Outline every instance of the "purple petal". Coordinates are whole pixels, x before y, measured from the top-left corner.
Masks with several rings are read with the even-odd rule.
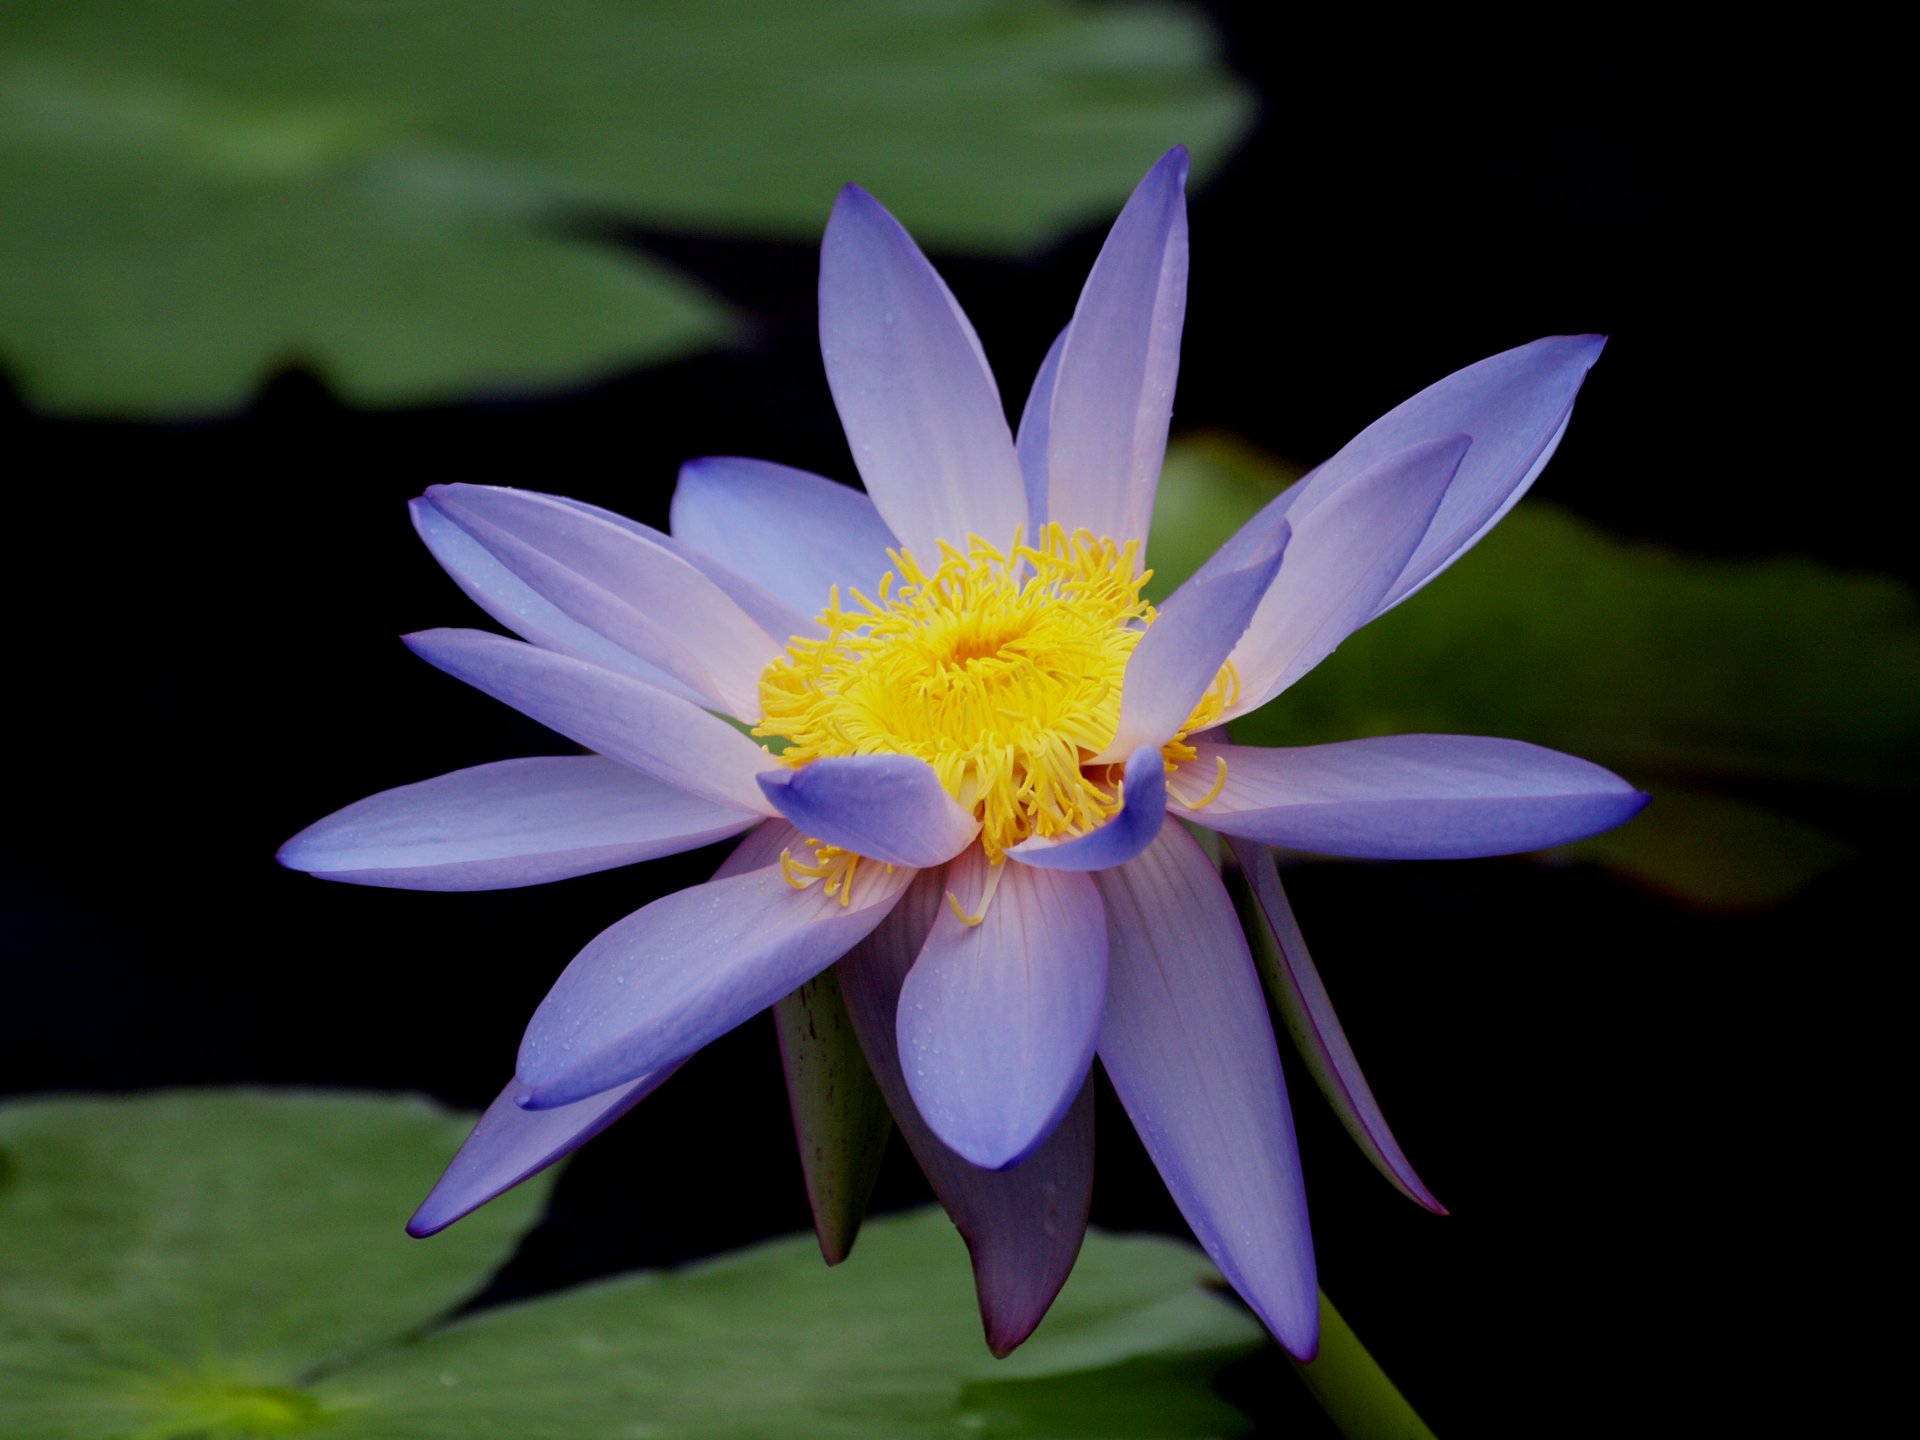
[[[1385,457],[1418,442],[1455,433],[1471,435],[1475,445],[1406,569],[1381,601],[1381,610],[1397,604],[1449,566],[1518,501],[1546,464],[1565,429],[1584,378],[1605,345],[1604,335],[1548,337],[1475,363],[1425,389],[1371,425],[1333,457],[1282,497],[1296,521]]]
[[[1053,1133],[1025,1162],[1008,1171],[990,1171],[973,1166],[942,1144],[919,1114],[907,1089],[897,1047],[896,1016],[902,985],[945,902],[946,876],[940,871],[924,871],[885,920],[844,958],[837,971],[855,1029],[902,1133],[933,1188],[969,1246],[988,1347],[998,1357],[1010,1353],[1039,1323],[1071,1270],[1085,1232],[1091,1197],[1094,1136],[1092,1086],[1089,1081]]]
[[[801,768],[765,771],[756,778],[769,803],[808,837],[883,862],[921,868],[945,862],[963,850],[980,830],[979,820],[953,800],[926,761],[905,754],[818,758]]]
[[[403,637],[409,648],[436,667],[484,691],[567,738],[701,799],[751,814],[773,813],[752,777],[767,765],[767,754],[724,721],[675,696],[601,667],[485,632],[440,628]]]
[[[974,331],[949,290],[896,219],[857,185],[842,190],[823,240],[819,289],[821,346],[832,393],[865,487],[894,535],[925,565],[938,564],[941,539],[963,548],[970,533],[1006,546],[1026,518],[1025,489],[995,383]]]
[[[1136,750],[1126,764],[1122,809],[1100,828],[1066,840],[1033,837],[1009,849],[1006,854],[1022,866],[1067,872],[1100,870],[1130,860],[1152,842],[1162,823],[1167,803],[1165,766],[1157,746],[1145,746]]]
[[[1303,1182],[1277,1049],[1254,965],[1221,879],[1191,835],[1170,821],[1155,844],[1130,864],[1094,876],[1108,912],[1110,980],[1098,1052],[1121,1101],[1201,1246],[1286,1349],[1301,1360],[1312,1358],[1317,1342],[1317,1288]]]
[[[1016,438],[1016,453],[1022,472],[1027,495],[1029,540],[1037,537],[1047,518],[1049,422],[1059,362],[1069,331],[1064,328],[1049,347],[1034,381],[1021,417]]]
[[[1262,975],[1304,1062],[1347,1130],[1378,1170],[1402,1193],[1436,1215],[1448,1213],[1419,1178],[1392,1133],[1345,1036],[1283,890],[1271,850],[1256,843],[1229,836],[1228,843],[1243,872],[1270,941],[1272,966],[1261,965]]]
[[[893,1126],[891,1113],[853,1032],[835,970],[830,967],[775,1004],[774,1017],[804,1181],[823,1258],[832,1266],[848,1257],[865,1214]]]
[[[781,645],[706,575],[665,546],[584,507],[529,492],[470,485],[431,486],[424,498],[462,527],[508,569],[570,617],[673,676],[733,715],[757,719],[759,676],[780,651]]]
[[[1099,758],[1116,758],[1142,745],[1162,745],[1183,726],[1246,631],[1280,569],[1291,531],[1282,519],[1266,531],[1266,545],[1248,556],[1243,567],[1196,574],[1167,600],[1130,655],[1124,677],[1121,715],[1115,740]]]
[[[1086,1082],[1106,994],[1106,932],[1099,895],[1087,876],[1002,866],[990,898],[985,898],[991,866],[977,846],[949,866],[948,883],[959,906],[980,917],[976,925],[962,922],[950,904],[940,911],[903,987],[898,1008],[897,1039],[914,1105],[940,1140],[971,1164],[993,1171],[1022,1161],[1050,1135]]]
[[[818,475],[765,461],[731,457],[709,457],[684,464],[672,502],[671,521],[674,537],[759,583],[802,616],[812,618],[825,607],[832,586],[858,586],[870,593],[882,574],[894,567],[886,552],[897,543],[867,495]]]
[[[478,890],[520,887],[602,870],[702,846],[753,825],[757,817],[689,795],[597,755],[517,759],[465,769],[365,798],[304,829],[280,848],[279,863],[331,880],[421,890]]]
[[[1463,435],[1418,444],[1384,458],[1309,513],[1287,512],[1292,531],[1284,563],[1232,656],[1241,678],[1241,698],[1226,711],[1227,719],[1271,700],[1325,658],[1349,634],[1377,612],[1381,597],[1399,576],[1432,519],[1471,444]],[[1267,525],[1274,518],[1264,512],[1250,524]]]
[[[538,1112],[526,1111],[513,1102],[519,1082],[510,1083],[492,1103],[407,1225],[407,1233],[421,1239],[441,1230],[585,1144],[646,1097],[672,1073],[670,1069],[567,1106]]]
[[[409,502],[411,519],[424,544],[462,590],[492,618],[527,640],[546,649],[594,663],[648,683],[694,703],[703,703],[703,697],[654,665],[648,664],[596,631],[576,621],[534,591],[453,520],[422,498]]]
[[[843,907],[820,883],[796,891],[778,864],[727,875],[655,901],[602,932],[572,961],[533,1015],[519,1052],[520,1103],[539,1110],[564,1105],[679,1061],[780,999],[837,959],[885,916],[914,872],[867,862],[857,869],[851,903]]]
[[[1642,809],[1649,798],[1610,772],[1584,760],[1523,742],[1481,737],[1415,734],[1364,739],[1309,747],[1268,749],[1223,745],[1199,745],[1195,769],[1204,774],[1226,761],[1226,781],[1219,796],[1191,817],[1212,829],[1290,848],[1361,858],[1398,859],[1466,858],[1517,853],[1580,839],[1620,824]]]
[[[1081,293],[1060,360],[1049,426],[1048,515],[1071,531],[1078,526],[1119,541],[1146,539],[1167,438],[1186,300],[1188,240],[1183,188],[1190,166],[1185,147],[1174,147],[1146,174],[1116,221]]]

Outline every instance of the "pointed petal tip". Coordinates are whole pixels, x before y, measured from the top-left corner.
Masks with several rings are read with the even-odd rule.
[[[1191,156],[1185,144],[1174,144],[1156,163],[1149,173],[1159,172],[1169,175],[1176,185],[1183,187],[1191,171]]]
[[[411,1239],[426,1239],[438,1233],[452,1222],[428,1215],[428,1206],[425,1202],[406,1223],[405,1232]]]

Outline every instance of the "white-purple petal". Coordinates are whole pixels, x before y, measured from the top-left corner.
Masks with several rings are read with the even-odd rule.
[[[329,879],[398,888],[457,891],[519,887],[584,874],[699,847],[748,828],[758,817],[693,796],[599,755],[516,759],[465,769],[369,796],[307,827],[283,846],[276,857],[285,866]]]
[[[995,382],[975,333],[947,287],[898,221],[861,188],[849,184],[837,200],[823,240],[819,289],[821,347],[834,400],[865,487],[893,534],[928,568],[937,564],[942,539],[962,549],[971,533],[1005,546],[1026,519],[1025,489]]]
[[[1004,1169],[1025,1159],[1050,1135],[1086,1082],[1105,997],[1107,960],[1104,916],[1097,890],[1085,875],[1002,866],[988,893],[993,868],[976,846],[948,867],[948,892],[978,923],[964,923],[949,904],[938,914],[901,992],[895,1037],[915,1106],[939,1139],[968,1162],[988,1170]]]
[[[950,797],[927,762],[908,755],[864,755],[820,758],[798,769],[779,768],[762,772],[756,780],[770,804],[808,837],[882,862],[920,868],[943,863],[961,852],[979,832],[979,821]]]
[[[519,1082],[511,1082],[491,1104],[406,1226],[408,1234],[421,1239],[434,1234],[587,1143],[647,1096],[673,1072],[669,1069],[567,1106],[538,1112],[524,1110],[514,1102]]]
[[[1317,1344],[1317,1287],[1302,1175],[1275,1040],[1253,961],[1220,877],[1192,837],[1170,820],[1153,846],[1127,865],[1094,875],[1108,913],[1110,975],[1099,1053],[1114,1088],[1179,1207],[1208,1255],[1286,1349],[1299,1359],[1311,1359]]]
[[[1456,435],[1419,443],[1384,458],[1308,513],[1287,512],[1292,532],[1284,561],[1232,656],[1240,677],[1241,694],[1222,717],[1229,719],[1265,704],[1313,668],[1355,629],[1371,618],[1419,543],[1470,447],[1468,438]],[[1251,524],[1267,526],[1274,517],[1264,512]]]
[[[871,594],[883,574],[894,567],[886,552],[898,543],[867,495],[818,475],[766,461],[734,457],[706,457],[683,465],[670,509],[673,537],[757,582],[808,621],[824,609],[832,586],[856,586]],[[812,633],[811,625],[792,633]]]
[[[837,969],[850,1017],[901,1131],[935,1193],[968,1244],[988,1347],[1002,1357],[1026,1339],[1042,1318],[1070,1272],[1084,1236],[1091,1197],[1093,1162],[1093,1086],[1088,1082],[1048,1139],[1025,1162],[1007,1171],[989,1171],[970,1164],[939,1141],[915,1108],[900,1064],[895,1021],[902,985],[945,901],[945,872],[922,871],[887,918],[843,959]]]
[[[409,648],[436,667],[493,696],[567,738],[701,799],[750,814],[774,813],[752,777],[768,763],[766,753],[723,720],[676,696],[596,665],[485,632],[440,628],[403,637]]]
[[[1121,864],[1137,855],[1156,837],[1165,814],[1168,799],[1164,763],[1157,746],[1142,746],[1129,757],[1124,773],[1122,809],[1099,828],[1065,840],[1034,836],[1007,850],[1007,857],[1023,866],[1062,872],[1087,872]]]
[[[1187,286],[1188,241],[1184,191],[1190,161],[1184,147],[1174,147],[1146,174],[1119,215],[1083,288],[1060,359],[1049,424],[1047,498],[1049,518],[1072,530],[1078,526],[1119,541],[1146,539],[1164,453],[1176,379]]]
[[[1024,406],[1016,436],[1016,451],[1026,488],[1028,511],[1028,539],[1034,541],[1047,521],[1049,422],[1060,357],[1069,331],[1064,328],[1055,338],[1043,359]]]
[[[573,620],[500,562],[480,542],[424,498],[409,502],[410,517],[420,538],[462,591],[491,617],[526,640],[548,650],[586,660],[646,682],[698,705],[705,698],[661,669],[646,662],[589,627]]]
[[[1382,1113],[1335,1012],[1281,884],[1271,850],[1255,842],[1227,836],[1230,849],[1239,864],[1278,962],[1268,988],[1305,1064],[1347,1130],[1382,1175],[1404,1195],[1436,1215],[1448,1213],[1413,1169]]]
[[[796,891],[778,863],[695,886],[653,902],[602,932],[572,961],[535,1012],[521,1045],[517,1069],[522,1088],[518,1103],[541,1110],[567,1104],[678,1062],[787,994],[841,956],[884,917],[915,872],[871,862],[859,865],[847,906],[820,883]]]
[[[758,718],[758,681],[763,670],[780,653],[781,642],[760,626],[711,578],[636,525],[618,523],[593,509],[531,492],[461,484],[432,486],[424,498],[468,532],[500,562],[568,616],[670,674],[727,712],[745,718]]]
[[[1470,858],[1523,852],[1580,839],[1623,823],[1645,806],[1648,797],[1612,773],[1585,760],[1524,742],[1484,737],[1415,734],[1362,739],[1308,747],[1268,749],[1222,745],[1198,745],[1197,770],[1211,774],[1224,759],[1227,777],[1219,796],[1190,817],[1212,829],[1289,848],[1359,858],[1400,859]]]
[[[1425,389],[1373,423],[1283,497],[1296,522],[1380,460],[1415,443],[1461,432],[1472,437],[1475,445],[1421,543],[1379,605],[1384,610],[1421,588],[1462,554],[1523,495],[1544,466],[1565,429],[1581,385],[1605,344],[1604,335],[1547,337],[1474,363]]]

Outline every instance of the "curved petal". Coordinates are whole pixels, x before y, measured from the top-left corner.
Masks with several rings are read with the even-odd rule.
[[[1144,746],[1135,751],[1126,764],[1122,809],[1100,828],[1066,840],[1033,837],[1007,850],[1006,855],[1023,866],[1056,871],[1079,872],[1098,870],[1130,860],[1154,840],[1163,820],[1167,804],[1165,765],[1157,746]]]
[[[1310,1360],[1317,1345],[1317,1285],[1301,1170],[1274,1036],[1251,956],[1219,876],[1196,842],[1178,824],[1168,823],[1155,844],[1130,864],[1094,876],[1108,912],[1110,963],[1108,1003],[1097,1048],[1117,1094],[1198,1241],[1289,1353]]]
[[[285,844],[276,857],[282,865],[329,879],[400,888],[455,891],[512,888],[579,875],[691,849],[740,832],[758,817],[694,797],[598,755],[517,759],[465,769],[367,797],[307,827]]]
[[[759,676],[782,649],[720,586],[665,546],[582,507],[530,492],[462,484],[431,486],[424,498],[463,528],[513,573],[570,617],[672,675],[732,715],[757,718]]]
[[[1070,531],[1078,526],[1119,541],[1146,540],[1167,437],[1186,301],[1188,241],[1184,188],[1190,162],[1185,148],[1177,146],[1160,159],[1141,181],[1117,219],[1083,288],[1060,360],[1049,425],[1048,514]]]
[[[1401,573],[1433,518],[1472,443],[1462,435],[1417,444],[1386,457],[1308,513],[1288,512],[1292,533],[1283,565],[1232,655],[1242,686],[1240,698],[1223,713],[1226,720],[1264,704],[1303,676],[1377,611],[1381,598]],[[1270,523],[1264,511],[1252,524]]]
[[[1437,1215],[1448,1213],[1415,1172],[1387,1123],[1342,1028],[1281,885],[1271,850],[1254,842],[1228,836],[1228,844],[1243,873],[1258,915],[1257,923],[1271,944],[1265,958],[1256,950],[1256,960],[1272,997],[1305,1064],[1345,1127],[1374,1165],[1402,1194]]]
[[[405,1227],[415,1239],[431,1236],[587,1143],[657,1088],[673,1071],[669,1069],[562,1108],[536,1112],[526,1111],[513,1102],[519,1082],[510,1083],[493,1102]]]
[[[1193,576],[1166,601],[1130,655],[1124,675],[1121,713],[1115,739],[1097,759],[1114,759],[1144,745],[1161,745],[1180,730],[1246,632],[1281,567],[1292,530],[1283,518],[1267,530],[1264,541],[1238,569],[1219,568]]]
[[[506,567],[472,536],[425,499],[409,501],[410,517],[420,538],[462,591],[496,621],[539,647],[594,663],[665,690],[697,705],[705,702],[701,695],[654,665],[648,664],[595,630],[572,619]]]
[[[887,553],[897,542],[870,499],[856,490],[812,473],[765,461],[733,457],[707,457],[683,464],[671,505],[671,524],[675,538],[759,583],[805,618],[821,612],[834,585],[872,588],[893,565]]]
[[[896,1038],[896,1017],[902,985],[945,902],[946,876],[940,871],[922,872],[889,916],[842,960],[837,970],[850,1017],[904,1138],[969,1248],[987,1343],[994,1356],[1004,1356],[1025,1340],[1045,1314],[1071,1270],[1084,1236],[1091,1199],[1094,1133],[1092,1084],[1086,1083],[1064,1119],[1025,1162],[1007,1171],[988,1171],[970,1164],[941,1143],[921,1117],[906,1086]]]
[[[438,629],[402,637],[407,646],[432,665],[472,685],[569,739],[699,798],[749,814],[773,813],[752,777],[767,764],[767,754],[724,721],[675,696],[601,667],[499,636],[472,630]]]
[[[989,893],[989,862],[976,846],[948,867],[948,885],[957,905],[980,918],[974,923],[962,922],[951,903],[940,911],[904,985],[897,1015],[897,1041],[916,1108],[942,1142],[975,1166],[996,1171],[1019,1163],[1050,1135],[1086,1082],[1106,991],[1106,927],[1098,893],[1086,876],[1003,866]]]
[[[768,770],[755,777],[768,802],[808,837],[883,862],[920,868],[942,863],[960,853],[979,832],[980,822],[948,794],[927,762],[907,755],[864,755],[816,759],[801,768]]]
[[[820,883],[796,891],[776,864],[710,881],[655,901],[602,932],[572,961],[537,1009],[521,1044],[517,1072],[523,1088],[517,1102],[540,1110],[565,1105],[679,1061],[789,993],[842,955],[886,915],[914,872],[875,864],[859,866],[847,905]]]
[[[1226,761],[1226,780],[1219,796],[1191,817],[1212,829],[1290,848],[1359,858],[1402,859],[1468,858],[1518,853],[1572,841],[1617,826],[1645,807],[1648,797],[1602,767],[1565,754],[1518,741],[1481,737],[1415,734],[1364,739],[1308,747],[1267,749],[1226,745],[1200,745],[1195,767],[1203,773]]]
[[[1547,337],[1474,363],[1425,389],[1372,424],[1283,497],[1296,521],[1385,457],[1418,442],[1458,432],[1471,436],[1475,445],[1421,543],[1379,606],[1389,608],[1429,582],[1476,542],[1525,492],[1546,464],[1565,429],[1581,384],[1607,342],[1603,335]]]
[[[1025,490],[998,392],[975,333],[945,284],[894,217],[860,187],[849,184],[836,202],[823,239],[819,288],[821,347],[834,400],[865,487],[894,535],[925,565],[938,564],[941,539],[963,548],[970,533],[1006,546],[1026,518]]]
[[[1028,510],[1029,538],[1036,537],[1047,520],[1049,422],[1059,362],[1069,331],[1064,328],[1052,342],[1037,373],[1022,413],[1016,437],[1016,452],[1025,484]]]

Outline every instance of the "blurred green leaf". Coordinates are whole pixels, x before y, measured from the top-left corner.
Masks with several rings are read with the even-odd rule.
[[[426,1243],[404,1238],[403,1217],[469,1123],[412,1100],[203,1092],[100,1101],[27,1101],[0,1108],[0,1433],[23,1440],[216,1440],[301,1433],[360,1440],[626,1440],[639,1436],[756,1440],[772,1435],[909,1440],[919,1437],[1222,1437],[1245,1434],[1246,1419],[1212,1394],[1210,1379],[1224,1361],[1264,1342],[1257,1323],[1205,1287],[1217,1282],[1197,1251],[1171,1241],[1090,1234],[1073,1277],[1034,1339],[1004,1363],[986,1355],[963,1243],[938,1211],[869,1221],[854,1257],[829,1272],[810,1237],[787,1239],[678,1272],[631,1275],[448,1322],[447,1309],[479,1288],[537,1208],[540,1186],[525,1187]]]
[[[882,197],[927,245],[987,249],[1027,248],[1065,227],[1110,215],[1158,152],[1183,139],[1207,174],[1248,124],[1253,100],[1217,63],[1213,36],[1196,13],[1163,5],[1088,6],[1053,0],[794,5],[775,0],[501,0],[497,3],[197,0],[15,0],[0,61],[0,168],[9,178],[0,236],[0,350],[29,398],[53,410],[144,415],[205,411],[238,404],[273,366],[306,364],[359,403],[419,403],[483,387],[553,386],[724,340],[737,322],[722,303],[658,261],[607,242],[604,231],[630,225],[813,239],[839,186],[855,178]]]
[[[1333,657],[1274,703],[1234,723],[1235,736],[1248,744],[1297,745],[1382,734],[1426,731],[1504,735],[1552,746],[1605,764],[1654,791],[1655,803],[1644,816],[1586,849],[1608,863],[1707,904],[1751,904],[1777,899],[1839,860],[1847,847],[1820,830],[1720,792],[1795,785],[1912,791],[1920,785],[1911,757],[1920,728],[1920,603],[1898,582],[1798,559],[1739,561],[1697,559],[1621,540],[1541,501],[1527,499],[1436,583],[1352,636]],[[1159,494],[1150,558],[1164,587],[1298,473],[1217,436],[1175,447]]]

